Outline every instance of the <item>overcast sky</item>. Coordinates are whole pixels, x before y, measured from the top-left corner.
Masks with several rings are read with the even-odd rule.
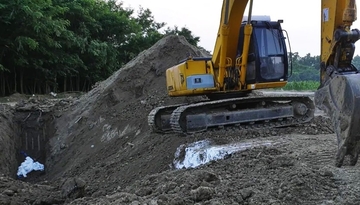
[[[200,45],[208,50],[213,51],[214,46],[219,24],[222,1],[220,0],[131,0],[122,0],[125,7],[130,7],[136,10],[140,5],[144,8],[149,8],[153,14],[156,22],[164,22],[171,27],[175,26],[182,27],[186,27],[193,32],[194,35],[200,37]],[[254,0],[253,11],[253,15],[269,15],[272,20],[284,19],[282,26],[287,31],[289,35],[293,52],[299,52],[300,56],[303,56],[310,52],[311,56],[320,54],[320,37],[321,5],[320,0],[304,0],[300,1],[278,0]],[[354,23],[353,28],[360,28],[360,19]],[[356,45],[357,47],[356,54],[360,55],[360,41]]]

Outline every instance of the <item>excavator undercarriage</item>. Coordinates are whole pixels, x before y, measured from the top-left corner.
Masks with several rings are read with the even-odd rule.
[[[290,126],[308,122],[313,119],[315,107],[312,100],[308,97],[301,95],[293,95],[289,96],[279,95],[272,95],[270,96],[251,96],[219,100],[198,102],[198,103],[159,107],[152,110],[149,115],[148,120],[149,124],[155,132],[159,132],[166,133],[173,132],[185,134],[189,134],[232,126],[242,129],[267,128]]]

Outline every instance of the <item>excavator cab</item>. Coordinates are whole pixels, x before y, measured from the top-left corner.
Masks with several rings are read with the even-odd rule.
[[[249,52],[246,74],[246,84],[252,84],[268,82],[287,81],[289,70],[289,64],[285,39],[282,31],[281,24],[282,21],[270,21],[270,18],[263,18],[259,20],[254,20],[251,22],[253,29],[249,47]],[[244,28],[247,22],[244,22],[241,27],[239,34],[237,58],[242,55],[244,39]]]

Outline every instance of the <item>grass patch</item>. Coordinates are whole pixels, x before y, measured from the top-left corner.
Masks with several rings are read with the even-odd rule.
[[[320,84],[319,82],[315,81],[295,81],[293,82],[288,82],[285,87],[281,88],[284,90],[305,91],[316,91],[318,88]]]

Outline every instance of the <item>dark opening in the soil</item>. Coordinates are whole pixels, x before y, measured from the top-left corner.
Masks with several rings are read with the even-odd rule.
[[[20,179],[29,182],[37,182],[41,176],[45,173],[46,169],[46,157],[49,151],[49,147],[48,143],[49,139],[54,133],[54,119],[51,113],[38,110],[32,110],[20,111],[18,110],[15,114],[15,123],[17,124],[16,137],[17,135],[16,144],[16,151],[17,167],[21,165],[21,164],[25,159],[23,152],[25,153],[35,161],[39,162],[45,166],[45,171],[33,171],[28,174],[26,178],[22,178]],[[17,168],[13,176],[17,178]]]

